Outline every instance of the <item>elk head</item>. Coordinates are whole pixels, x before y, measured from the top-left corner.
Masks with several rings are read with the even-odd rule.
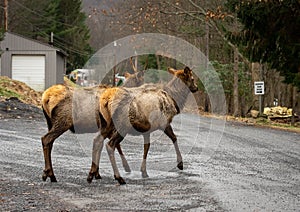
[[[176,77],[182,80],[182,81],[189,89],[192,93],[198,91],[198,88],[194,81],[194,77],[192,71],[189,67],[186,67],[182,70],[176,70],[172,68],[168,68],[168,72],[175,76]]]

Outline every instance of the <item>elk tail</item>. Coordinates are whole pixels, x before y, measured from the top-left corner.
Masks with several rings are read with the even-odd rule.
[[[49,131],[52,127],[52,123],[49,116],[48,115],[43,106],[42,107],[43,113],[45,117],[47,122],[48,129]]]

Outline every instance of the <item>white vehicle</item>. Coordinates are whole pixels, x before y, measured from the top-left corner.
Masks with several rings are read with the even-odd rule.
[[[75,83],[81,86],[87,87],[85,86],[91,86],[95,85],[95,83],[92,79],[92,75],[93,75],[95,71],[92,69],[77,69],[73,71],[69,74],[69,79]]]
[[[126,79],[125,76],[120,76],[118,72],[116,75],[115,73],[115,84],[118,86],[124,83]]]

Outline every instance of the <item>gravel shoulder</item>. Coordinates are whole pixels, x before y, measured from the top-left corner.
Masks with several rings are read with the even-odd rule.
[[[25,103],[17,98],[15,97],[11,97],[1,101],[0,102],[0,119],[19,119],[23,118],[28,119],[42,119],[43,117],[42,111],[41,108],[34,105]]]

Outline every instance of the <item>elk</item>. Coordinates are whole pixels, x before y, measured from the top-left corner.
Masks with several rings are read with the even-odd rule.
[[[126,184],[125,180],[121,177],[115,160],[114,151],[127,134],[138,135],[144,135],[144,153],[141,171],[146,175],[146,161],[147,155],[150,145],[149,139],[150,133],[156,130],[162,130],[172,140],[177,156],[177,167],[182,170],[183,166],[182,157],[178,146],[177,139],[170,124],[174,116],[180,113],[183,108],[186,101],[187,97],[190,92],[196,92],[198,89],[194,81],[192,71],[187,66],[182,70],[176,70],[169,68],[168,70],[174,77],[162,88],[152,85],[145,84],[136,88],[107,88],[101,95],[99,100],[100,110],[101,128],[102,139],[97,140],[98,144],[93,146],[93,163],[91,167],[90,174],[96,173],[97,168],[99,168],[98,158],[101,152],[103,146],[103,142],[106,136],[110,138],[109,142],[105,144],[113,170],[115,179],[121,184]]]
[[[99,100],[101,95],[109,86],[102,85],[85,88],[79,88],[77,89],[60,84],[57,85],[54,85],[45,91],[42,96],[42,109],[47,122],[48,132],[41,138],[45,163],[45,168],[43,172],[42,178],[45,182],[48,176],[52,182],[57,182],[53,170],[51,158],[51,153],[54,141],[65,132],[69,130],[75,133],[90,133],[99,132],[102,124],[100,119]],[[143,71],[133,74],[126,74],[127,78],[123,86],[131,87],[135,86],[139,86],[144,83],[143,75]],[[118,144],[117,148],[121,157],[125,171],[130,172],[130,168],[119,145]],[[99,133],[94,140],[94,148],[97,149],[97,140],[102,136]],[[100,179],[101,177],[97,171],[94,175],[96,179]],[[108,137],[110,135],[104,135]]]

